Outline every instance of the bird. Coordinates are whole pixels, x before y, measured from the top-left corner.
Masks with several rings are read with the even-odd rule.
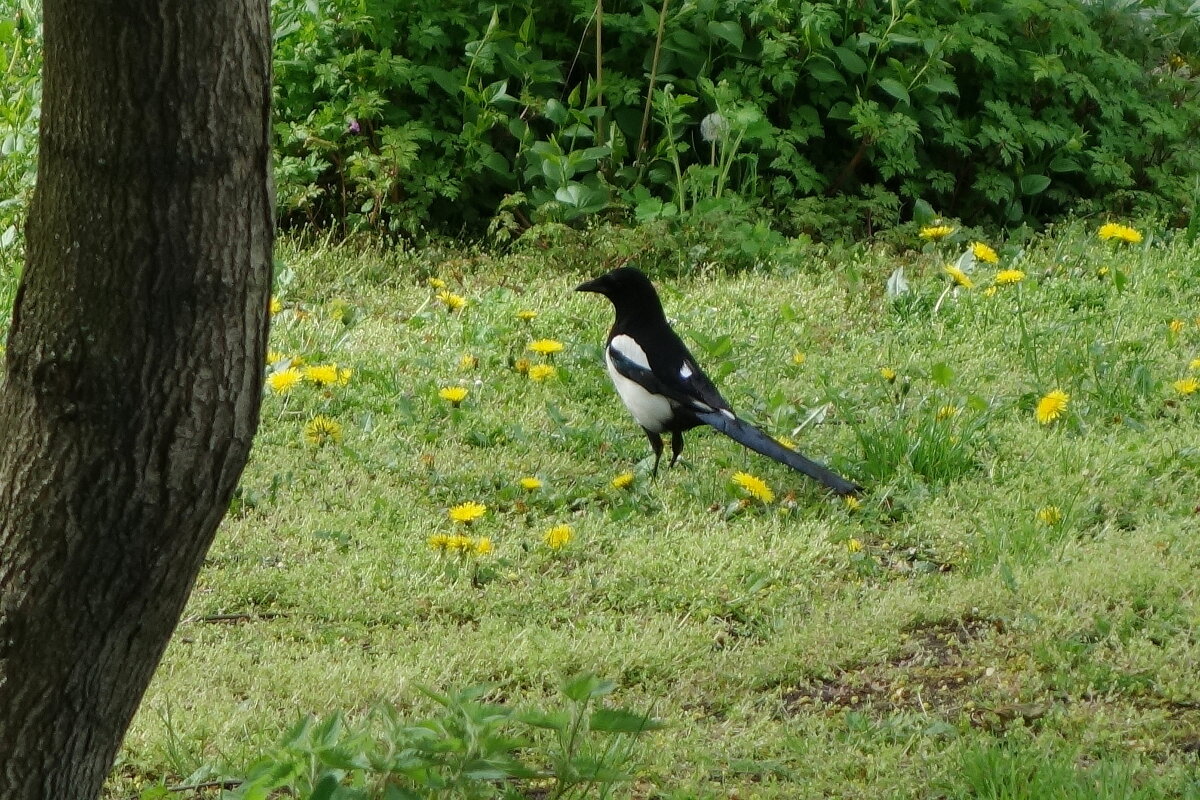
[[[672,451],[670,466],[674,466],[684,449],[683,432],[706,424],[750,449],[797,470],[841,496],[853,495],[863,491],[857,484],[785,446],[755,426],[737,416],[670,325],[654,285],[644,273],[632,266],[623,266],[579,285],[575,291],[601,294],[613,303],[616,319],[608,334],[604,354],[606,369],[622,402],[646,434],[655,455],[652,476],[656,478],[664,447],[663,434],[670,434]]]

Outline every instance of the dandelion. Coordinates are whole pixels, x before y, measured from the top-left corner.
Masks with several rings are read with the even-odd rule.
[[[439,390],[439,397],[448,402],[455,408],[459,407],[468,395],[469,391],[467,388],[459,386],[453,386],[451,387],[444,387]]]
[[[447,550],[451,536],[445,534],[435,534],[428,537],[428,546],[435,551],[442,551]]]
[[[879,368],[879,373],[884,380],[890,383],[895,381],[897,377],[897,372],[893,369],[887,366]]]
[[[346,321],[350,311],[350,305],[346,300],[338,298],[331,301],[328,312],[331,319],[340,322]]]
[[[960,268],[955,265],[948,264],[942,269],[951,279],[953,283],[966,289],[971,289],[974,285],[970,277]]]
[[[1098,268],[1096,272],[1097,276],[1103,278],[1109,275],[1111,270],[1109,266],[1105,265]]]
[[[563,524],[551,528],[544,534],[543,538],[548,547],[554,550],[560,549],[569,543],[573,537],[573,533],[572,529],[569,525]]]
[[[1141,233],[1131,227],[1111,222],[1103,225],[1099,228],[1097,234],[1100,239],[1105,240],[1116,240],[1125,242],[1131,244],[1136,244],[1141,242],[1143,238]]]
[[[479,361],[475,355],[468,353],[461,356],[458,365],[461,370],[472,370],[478,367]]]
[[[806,354],[802,351],[794,351],[791,357],[791,360],[794,365],[799,366],[805,363],[806,359]]]
[[[772,503],[775,496],[773,491],[762,479],[745,472],[736,472],[732,477],[732,482],[739,486],[753,498],[765,503]]]
[[[275,315],[281,312],[284,307],[282,301],[277,297],[271,295],[269,309],[271,316]]]
[[[275,394],[285,394],[291,391],[302,379],[302,375],[299,369],[290,366],[289,368],[277,371],[271,374],[267,379],[268,386]]]
[[[1189,365],[1189,369],[1193,371],[1200,371],[1200,358],[1195,358],[1190,361]]]
[[[546,364],[537,364],[528,367],[528,375],[530,379],[536,382],[541,382],[554,377],[558,374],[554,366]]]
[[[538,312],[534,310],[529,310],[520,310],[516,312],[516,316],[520,321],[528,323],[538,316]]]
[[[519,484],[521,488],[527,491],[534,491],[540,489],[543,485],[542,481],[536,477],[531,476],[521,478]]]
[[[473,552],[475,556],[485,556],[490,554],[493,552],[494,548],[492,541],[489,537],[481,537],[474,542]]]
[[[994,279],[995,285],[1009,285],[1016,284],[1024,280],[1026,276],[1023,271],[1016,269],[1006,269],[997,273]]]
[[[450,552],[456,552],[467,553],[474,549],[475,542],[471,537],[460,534],[447,536],[447,542],[446,549]]]
[[[851,553],[857,553],[862,551],[863,547],[862,543],[859,539],[851,537],[846,543],[847,550]],[[851,499],[848,495],[846,499]]]
[[[1000,260],[995,250],[986,244],[978,241],[970,244],[970,249],[975,258],[980,261],[991,264],[996,264]]]
[[[776,441],[783,446],[791,450],[796,450],[796,443],[788,437],[784,436],[775,437]]]
[[[436,293],[436,299],[443,303],[450,312],[462,310],[467,304],[466,299],[459,295],[445,290]]]
[[[615,489],[625,489],[632,485],[634,481],[634,472],[628,471],[619,474],[612,479],[611,484]]]
[[[436,277],[428,277],[427,282],[428,286],[436,290],[442,290],[446,289],[447,285],[443,279]]]
[[[997,287],[994,285],[986,288],[983,293],[985,297],[991,297],[995,295],[997,291]]]
[[[1176,318],[1178,319],[1172,319],[1169,324],[1169,330],[1173,335],[1177,336],[1183,332],[1185,328],[1184,320]]]
[[[344,386],[348,384],[353,374],[353,370],[349,368],[339,368],[337,375],[337,382],[339,386]]]
[[[525,358],[518,358],[513,365],[514,370],[520,374],[528,374],[531,364],[529,360]]]
[[[1056,506],[1050,505],[1042,508],[1037,511],[1036,516],[1039,522],[1049,527],[1054,527],[1061,523],[1063,516],[1061,510]]]
[[[487,509],[486,505],[472,501],[470,501],[451,507],[448,511],[449,518],[454,522],[464,524],[469,524],[480,518],[486,513]]]
[[[850,495],[845,495],[843,498],[843,502],[848,511],[855,512],[861,509],[861,501],[856,496]],[[858,548],[861,549],[861,542]]]
[[[940,241],[954,233],[955,228],[949,225],[936,225],[932,226],[925,226],[921,228],[919,234],[920,238],[929,241]]]
[[[1041,424],[1046,425],[1060,418],[1066,410],[1070,399],[1069,394],[1056,388],[1044,396],[1038,402],[1035,413],[1037,421]]]
[[[336,364],[330,364],[328,365],[316,365],[305,367],[303,373],[305,380],[316,384],[320,386],[327,386],[339,382],[339,374]]]
[[[1172,385],[1175,391],[1179,394],[1185,396],[1190,395],[1200,390],[1200,380],[1189,377],[1176,380]]]
[[[268,350],[266,357],[266,365],[270,366],[284,359],[284,355],[282,352],[274,350]]]
[[[943,405],[938,410],[936,414],[936,420],[941,421],[952,419],[960,413],[961,409],[955,405]]]
[[[304,436],[307,441],[314,446],[320,447],[330,443],[340,443],[343,436],[343,429],[341,424],[330,417],[323,415],[317,415],[310,419],[304,426]]]
[[[563,343],[553,339],[541,339],[530,343],[527,348],[529,350],[540,355],[549,355],[560,352],[564,349]]]

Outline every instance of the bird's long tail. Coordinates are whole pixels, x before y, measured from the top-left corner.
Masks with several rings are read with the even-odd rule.
[[[720,412],[695,413],[700,420],[750,449],[786,465],[816,480],[839,495],[853,495],[862,492],[861,487],[823,466],[807,458],[798,452],[784,446],[756,427],[736,417],[730,417]]]

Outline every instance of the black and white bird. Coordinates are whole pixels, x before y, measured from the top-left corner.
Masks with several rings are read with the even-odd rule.
[[[656,476],[663,449],[663,434],[671,433],[672,467],[683,451],[683,432],[706,424],[751,449],[806,474],[841,496],[861,492],[859,486],[780,443],[736,415],[668,323],[658,295],[651,281],[635,267],[622,267],[577,286],[577,291],[598,293],[608,298],[615,307],[615,322],[608,335],[605,351],[606,368],[622,401],[645,433],[656,456],[652,473]]]

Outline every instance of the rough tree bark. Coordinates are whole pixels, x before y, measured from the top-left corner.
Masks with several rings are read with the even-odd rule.
[[[268,0],[44,0],[45,63],[38,183],[27,226],[27,266],[15,306],[0,401],[0,798],[7,800],[91,800],[98,796],[126,729],[176,624],[247,458],[257,423],[266,340],[273,227],[269,148],[270,38]]]

